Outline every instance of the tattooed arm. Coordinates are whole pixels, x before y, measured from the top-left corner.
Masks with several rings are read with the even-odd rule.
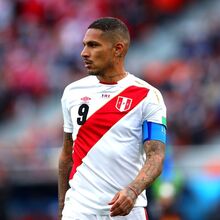
[[[59,215],[58,219],[61,220],[62,216],[62,212],[64,205],[65,194],[69,187],[69,183],[68,185],[69,180],[69,176],[72,166],[72,148],[73,144],[72,135],[71,133],[65,133],[64,131],[64,141],[61,153],[60,152],[59,163],[58,182],[58,192],[59,206],[58,215]]]
[[[134,181],[130,184],[136,191],[139,194],[144,190],[149,187],[160,174],[161,174],[163,166],[163,162],[165,154],[165,144],[159,141],[155,141],[151,140],[152,141],[147,141],[144,143],[144,147],[146,155],[146,161],[143,167]]]
[[[129,186],[116,194],[115,196],[109,204],[110,205],[112,205],[110,212],[111,216],[124,215],[125,215],[129,214],[132,209],[139,194],[144,190],[150,186],[153,182],[160,174],[162,170],[163,163],[165,152],[165,144],[159,141],[155,141],[151,140],[150,141],[146,141],[144,144],[144,149],[147,157],[146,161],[144,165],[133,182],[129,184]]]

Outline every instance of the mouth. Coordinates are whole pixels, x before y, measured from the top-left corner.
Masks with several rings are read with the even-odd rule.
[[[89,60],[84,60],[84,63],[86,68],[92,65],[93,62]]]

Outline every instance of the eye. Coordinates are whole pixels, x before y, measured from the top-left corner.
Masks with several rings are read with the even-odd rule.
[[[92,42],[90,46],[94,48],[94,47],[98,46],[94,43],[93,44]]]
[[[98,46],[99,46],[99,44],[95,42],[90,42],[89,41],[88,46],[94,48]]]

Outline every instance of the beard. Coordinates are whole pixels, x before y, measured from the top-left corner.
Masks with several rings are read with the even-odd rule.
[[[100,76],[100,71],[94,71],[90,70],[92,71],[88,70],[88,75],[99,76]]]
[[[109,62],[106,66],[99,68],[98,68],[95,66],[92,67],[94,68],[87,68],[87,71],[88,75],[98,76],[102,77],[105,76],[106,72],[108,72],[109,69],[112,69],[113,65],[114,67],[113,63]]]
[[[99,76],[104,76],[105,71],[101,70],[88,70],[87,73],[88,71],[88,75]]]

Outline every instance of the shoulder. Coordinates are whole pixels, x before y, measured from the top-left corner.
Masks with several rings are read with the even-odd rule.
[[[163,98],[161,93],[160,90],[147,82],[140,78],[131,74],[130,73],[131,78],[133,78],[132,80],[135,86],[143,87],[147,89],[148,91],[147,99],[153,99],[157,101],[159,102],[157,103],[163,103]]]
[[[85,89],[97,83],[98,80],[97,80],[96,76],[88,76],[83,78],[82,78],[73,82],[66,86],[63,92],[62,100],[66,99],[69,95],[69,94],[76,93],[80,90],[83,89]]]
[[[135,86],[143,87],[147,89],[152,92],[152,91],[160,93],[160,91],[155,87],[144,80],[134,75],[130,74],[130,76]]]

